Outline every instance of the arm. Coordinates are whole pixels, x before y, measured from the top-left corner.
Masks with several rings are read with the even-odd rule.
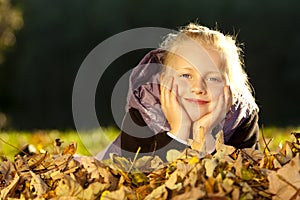
[[[235,131],[229,140],[226,144],[231,145],[237,148],[254,148],[258,149],[258,144],[257,142],[259,133],[258,118],[258,114],[255,110],[248,118],[241,122],[241,124],[237,127]]]
[[[162,110],[170,126],[170,133],[174,135],[175,137],[180,139],[184,141],[188,140],[190,135],[191,121],[185,110],[179,102],[177,98],[178,98],[178,86],[174,81],[174,77],[171,75],[167,75],[164,73],[161,77],[161,84],[160,88],[161,92],[160,99]]]
[[[139,111],[134,108],[130,108],[128,114],[127,112],[123,121],[122,129],[121,134],[121,142],[122,156],[133,159],[139,147],[141,147],[140,153],[139,153],[138,157],[148,155],[158,155],[161,159],[165,161],[167,151],[171,149],[184,150],[187,146],[175,140],[168,135],[167,132],[162,132],[155,135],[151,129],[147,125],[143,119]]]
[[[229,86],[224,86],[223,91],[220,95],[216,101],[212,101],[210,105],[210,111],[199,119],[200,120],[195,121],[193,125],[193,139],[192,148],[201,151],[205,151],[210,152],[214,150],[215,146],[215,140],[212,134],[213,129],[217,127],[223,128],[223,126],[226,114],[228,111],[230,107],[232,100],[232,96],[231,91]]]

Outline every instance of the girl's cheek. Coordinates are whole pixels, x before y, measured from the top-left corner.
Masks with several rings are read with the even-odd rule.
[[[185,96],[183,95],[186,94],[190,87],[188,82],[185,80],[180,80],[180,79],[175,82],[177,82],[178,90],[178,96],[183,97],[181,96]]]
[[[218,100],[219,96],[222,95],[223,95],[224,91],[223,87],[224,89],[223,83],[222,85],[214,86],[210,86],[209,89],[211,96],[212,99],[214,100]]]

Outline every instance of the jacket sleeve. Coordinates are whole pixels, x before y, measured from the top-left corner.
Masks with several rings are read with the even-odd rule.
[[[254,112],[238,126],[233,134],[227,143],[228,144],[240,149],[245,148],[254,148],[259,149],[258,142],[259,129],[258,122],[258,112]]]
[[[133,158],[135,155],[139,147],[141,148],[139,152],[138,157],[148,155],[158,155],[161,159],[165,161],[167,151],[171,149],[184,150],[187,146],[175,140],[167,135],[167,132],[163,132],[156,134],[148,127],[138,110],[133,108],[130,108],[128,113],[125,115],[122,126],[121,137],[121,148],[122,156],[129,158]]]

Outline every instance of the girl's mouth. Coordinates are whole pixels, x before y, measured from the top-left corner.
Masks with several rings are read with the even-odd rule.
[[[191,103],[194,103],[200,105],[204,105],[210,102],[208,101],[203,100],[199,99],[187,98],[185,98],[185,100]]]

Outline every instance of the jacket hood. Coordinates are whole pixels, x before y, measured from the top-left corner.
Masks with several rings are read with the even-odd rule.
[[[170,130],[169,125],[162,111],[160,101],[160,76],[163,65],[162,63],[165,52],[164,50],[157,49],[149,52],[140,62],[133,70],[129,78],[129,89],[127,99],[126,112],[128,112],[129,108],[134,108],[138,110],[142,116],[145,122],[156,134],[161,132]]]

